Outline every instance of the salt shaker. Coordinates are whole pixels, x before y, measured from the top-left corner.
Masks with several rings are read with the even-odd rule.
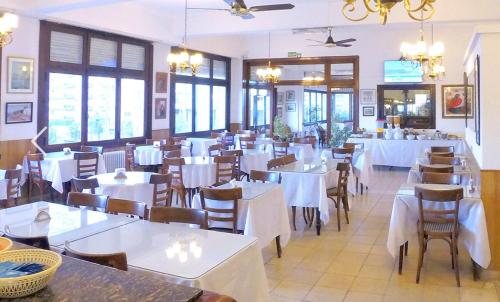
[[[471,193],[475,191],[474,180],[472,177],[469,180],[469,192]]]

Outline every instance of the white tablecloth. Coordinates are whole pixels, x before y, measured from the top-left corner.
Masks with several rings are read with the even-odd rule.
[[[460,202],[459,215],[460,228],[459,239],[464,242],[466,248],[473,260],[483,268],[487,268],[490,264],[491,258],[485,214],[483,204],[479,197],[479,192],[470,195],[466,187],[464,191],[465,198]],[[399,252],[399,247],[409,240],[411,237],[417,233],[418,209],[418,201],[414,194],[414,186],[410,185],[403,185],[397,193],[393,206],[387,243],[387,247],[390,254],[396,258]],[[429,206],[427,201],[426,207]]]
[[[263,171],[267,171],[267,162],[273,157],[270,153],[263,151],[255,149],[254,150],[250,149],[244,149],[243,152],[244,155],[241,158],[241,171],[246,172],[244,173],[250,174],[251,170]]]
[[[352,166],[353,173],[351,173],[352,178],[351,178],[349,183],[350,191],[355,192],[355,189],[352,191],[352,188],[355,187],[355,177],[357,177],[359,182],[366,186],[370,186],[370,177],[373,172],[373,168],[370,162],[369,153],[364,151],[356,151],[353,156],[353,168]],[[333,157],[331,149],[327,149],[322,151],[321,156],[322,159],[333,159]]]
[[[209,186],[213,185],[216,181],[216,165],[213,160],[213,157],[206,157],[196,156],[194,157],[185,157],[185,164],[182,168],[184,186],[187,188],[195,188],[205,186]]]
[[[44,159],[41,163],[43,179],[52,182],[52,187],[61,194],[64,190],[63,183],[70,181],[74,177],[76,177],[77,171],[77,161],[73,158],[75,153],[65,154],[62,152],[52,152],[45,155]],[[102,174],[107,173],[103,156],[100,153],[98,164],[98,174]],[[24,156],[23,165],[23,172],[28,175],[28,165],[25,157]]]
[[[288,215],[287,207],[282,186],[277,184],[270,183],[236,182],[237,187],[242,187],[243,195],[243,199],[238,201],[238,217],[237,226],[239,230],[243,230],[245,235],[258,238],[259,245],[262,249],[268,246],[279,234],[282,247],[286,246],[290,238],[291,230]],[[230,208],[232,204],[225,202],[206,200],[208,207],[225,208]],[[210,226],[215,227],[232,228],[232,223],[222,222],[211,222]],[[193,199],[193,208],[201,208],[201,201],[198,193]],[[224,184],[218,188],[232,188],[232,184]]]
[[[8,180],[5,179],[5,176],[6,170],[0,170],[0,200],[4,200],[7,199],[7,188]],[[26,178],[24,172],[21,176],[20,186],[24,185]],[[16,169],[22,169],[22,166],[17,164]],[[18,192],[18,197],[20,197],[21,192]]]
[[[301,160],[314,157],[314,152],[311,144],[307,144],[291,143],[289,148],[288,149],[288,153],[290,154],[294,154],[297,159]]]
[[[271,150],[270,152],[272,152],[272,146],[273,141],[272,138],[264,137],[256,137],[256,140],[254,144],[256,145],[256,149],[263,150]],[[235,147],[236,149],[240,149],[240,144],[239,139],[242,135],[237,134],[236,136],[235,134]]]
[[[154,147],[153,145],[149,145],[147,146],[140,146],[136,147],[134,154],[135,159],[135,163],[141,165],[161,165],[162,163],[163,154],[159,147]]]
[[[374,165],[402,167],[412,167],[420,156],[432,146],[454,146],[456,154],[465,154],[465,144],[462,139],[456,140],[394,140],[376,139],[354,138],[349,138],[347,142],[358,143],[363,143],[365,151],[370,152],[371,162]]]
[[[208,148],[209,146],[217,144],[217,139],[213,138],[187,138],[187,140],[191,142],[193,145],[192,152],[192,156],[208,156]]]

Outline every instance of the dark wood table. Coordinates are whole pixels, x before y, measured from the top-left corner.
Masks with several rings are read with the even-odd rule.
[[[195,301],[204,293],[199,289],[174,284],[167,282],[161,275],[144,274],[132,271],[122,271],[88,262],[64,256],[62,256],[62,264],[57,271],[54,277],[49,283],[48,287],[30,296],[24,298],[4,300],[5,301],[90,301],[94,302],[105,301],[158,301],[179,302],[184,301],[188,302]],[[28,248],[26,246],[15,243],[14,249]]]

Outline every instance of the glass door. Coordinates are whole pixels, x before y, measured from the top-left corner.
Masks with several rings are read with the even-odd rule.
[[[331,119],[333,126],[340,124],[342,124],[353,129],[353,108],[354,90],[351,88],[331,88]]]
[[[250,107],[249,116],[249,125],[251,129],[269,128],[270,123],[271,119],[271,100],[268,89],[261,89],[251,88],[249,91],[250,95],[249,100],[249,109]]]

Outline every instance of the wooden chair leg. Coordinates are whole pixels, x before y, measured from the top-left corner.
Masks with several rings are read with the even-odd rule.
[[[477,263],[471,258],[473,273],[473,277],[474,281],[478,281],[480,278],[480,269]]]
[[[317,208],[315,209],[316,213],[316,228],[317,234],[319,237],[321,230],[321,221],[319,208]]]
[[[423,263],[424,250],[425,240],[424,238],[419,238],[422,240],[420,240],[418,264],[417,270],[416,283],[418,284],[420,280],[420,276],[421,270]]]
[[[361,195],[365,194],[364,193],[364,186],[362,182],[361,184]]]
[[[452,241],[453,247],[453,252],[454,258],[453,256],[454,262],[455,271],[457,286],[459,287],[461,286],[460,279],[460,275],[458,259],[458,247],[457,240],[456,236],[454,236]]]
[[[403,258],[404,244],[400,246],[399,255],[398,273],[401,275],[402,274]]]
[[[308,225],[309,211],[305,208],[307,207],[302,207],[303,214],[303,218],[306,225]]]
[[[349,219],[348,212],[349,210],[347,201],[345,201],[344,204],[344,211],[345,215],[346,223],[349,224]]]
[[[294,231],[298,230],[296,228],[296,206],[292,206],[292,219]]]
[[[338,227],[338,231],[339,233],[341,228],[340,225],[340,201],[341,197],[337,197],[336,204],[335,202],[337,213],[337,221]]]
[[[276,242],[276,246],[277,250],[278,258],[281,258],[282,253],[282,249],[280,241],[280,235],[279,235],[275,238]]]
[[[358,193],[359,183],[359,179],[360,178],[356,177],[356,185],[355,183],[356,189],[355,188],[356,192],[357,193]]]
[[[405,244],[405,247],[404,252],[405,256],[408,256],[408,240]]]

